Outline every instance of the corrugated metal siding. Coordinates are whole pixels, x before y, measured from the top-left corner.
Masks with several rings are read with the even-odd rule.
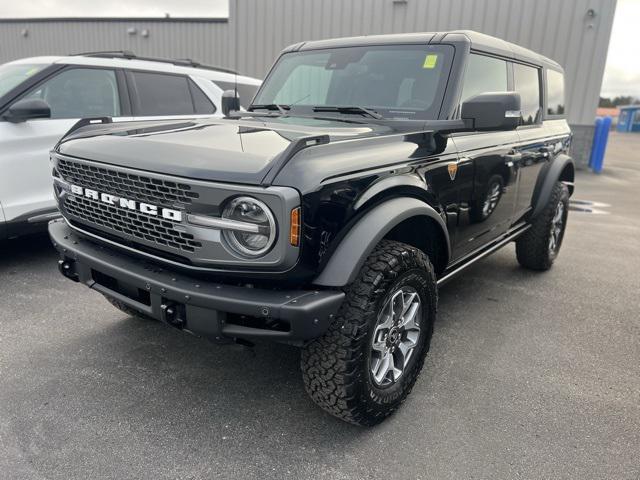
[[[15,59],[39,55],[63,55],[89,51],[120,50],[130,50],[141,56],[151,56],[173,58],[193,58],[205,63],[228,65],[231,59],[229,55],[229,27],[227,22],[155,21],[107,21],[101,20],[4,22],[0,19],[0,63]],[[126,33],[131,27],[137,32],[134,36]],[[146,29],[150,35],[145,38],[140,33]],[[29,31],[25,38],[21,33],[25,28]]]
[[[566,70],[569,121],[574,124],[592,124],[601,87],[616,1],[611,0],[362,0],[240,0],[231,2],[231,31],[238,27],[238,69],[250,75],[263,76],[268,70],[279,50],[288,45],[302,41],[345,36],[392,33],[470,29],[496,36],[534,50],[559,62]],[[595,17],[587,16],[588,9],[594,9]]]
[[[230,0],[230,23],[177,21],[68,21],[0,23],[0,62],[22,57],[45,54],[62,54],[88,50],[127,49],[142,55],[197,59],[204,62],[235,68],[246,74],[262,78],[280,50],[290,44],[301,41],[353,35],[471,29],[500,37],[539,52],[561,63],[566,69],[569,119],[572,124],[592,125],[599,96],[615,7],[615,0]],[[138,35],[127,35],[129,27],[137,28]],[[151,34],[144,39],[139,33],[146,28]],[[29,31],[28,37],[22,37],[20,33],[26,27]],[[595,17],[587,16],[588,9],[594,9]]]

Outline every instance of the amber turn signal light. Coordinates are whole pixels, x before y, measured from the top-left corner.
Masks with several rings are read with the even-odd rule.
[[[290,245],[298,247],[300,242],[301,224],[301,211],[300,206],[291,210],[290,221]]]

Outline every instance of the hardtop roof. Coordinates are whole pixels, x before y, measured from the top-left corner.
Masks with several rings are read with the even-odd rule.
[[[562,71],[562,67],[555,61],[536,52],[496,37],[470,30],[457,30],[455,31],[394,34],[358,36],[356,37],[349,37],[303,42],[289,46],[282,52],[293,51],[299,51],[356,46],[404,44],[445,44],[453,41],[469,43],[472,50],[484,52],[509,58],[518,61],[542,66],[556,70]]]

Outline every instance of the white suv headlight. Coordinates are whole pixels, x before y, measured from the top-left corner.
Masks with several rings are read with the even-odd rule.
[[[228,229],[223,229],[223,236],[229,246],[237,253],[246,257],[258,257],[267,253],[275,241],[276,237],[276,223],[273,215],[269,208],[263,202],[248,196],[240,196],[232,199],[223,209],[222,218],[230,221],[235,226]]]

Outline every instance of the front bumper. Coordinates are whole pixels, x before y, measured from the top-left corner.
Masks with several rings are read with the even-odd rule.
[[[297,344],[322,335],[328,328],[344,299],[344,292],[334,290],[272,290],[231,285],[197,279],[175,271],[169,271],[159,265],[96,243],[76,233],[62,219],[49,223],[49,234],[60,255],[59,267],[62,274],[68,278],[82,283],[103,294],[114,298],[139,312],[195,334],[218,341],[229,339],[254,339],[261,338]]]

